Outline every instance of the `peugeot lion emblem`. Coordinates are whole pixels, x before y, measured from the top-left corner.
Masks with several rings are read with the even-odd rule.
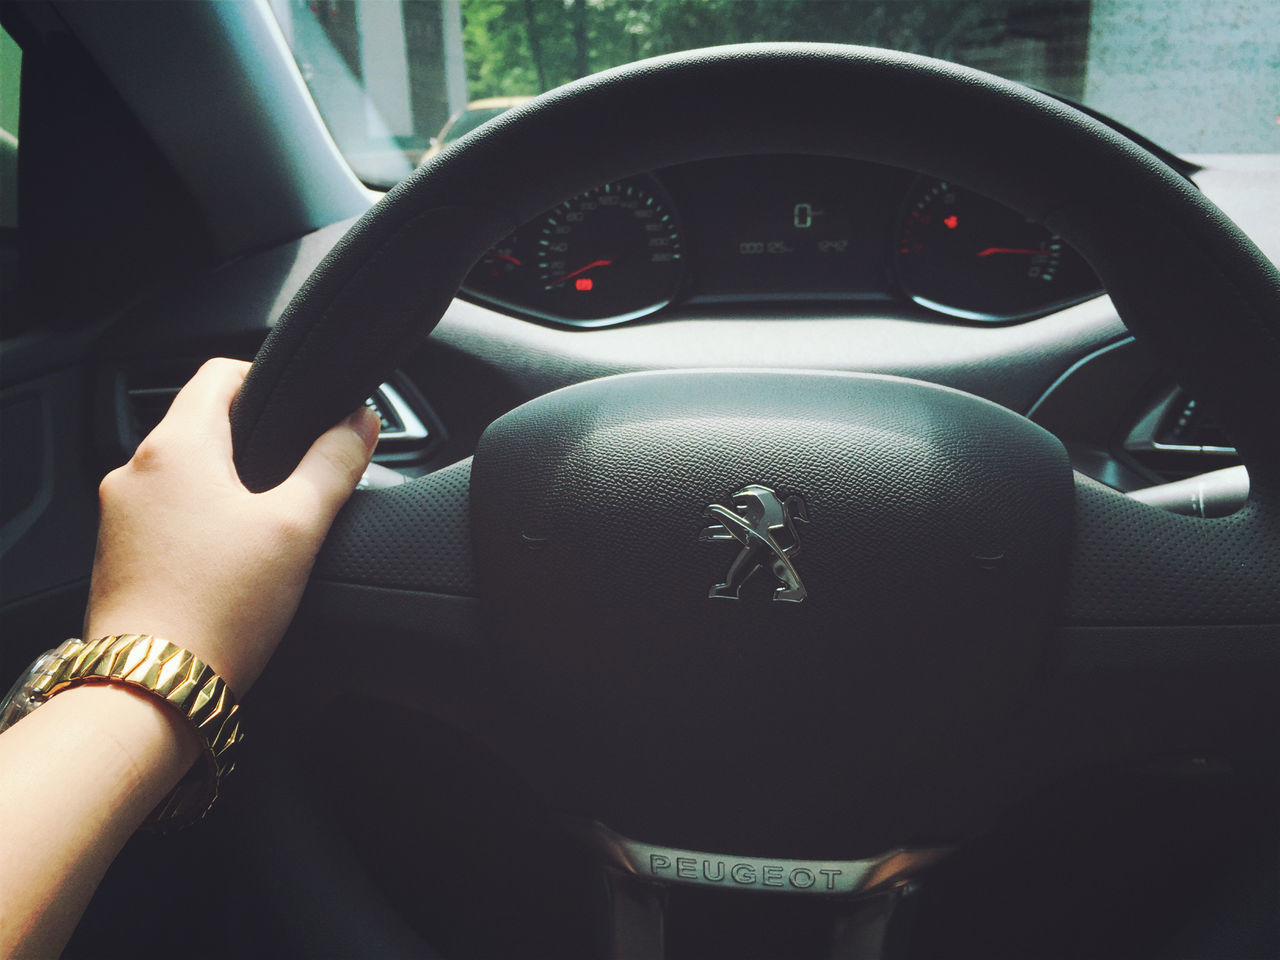
[[[741,587],[760,570],[768,571],[781,584],[772,592],[772,600],[799,603],[806,598],[807,592],[791,560],[798,551],[799,539],[795,526],[796,521],[808,522],[804,502],[798,494],[782,498],[773,490],[760,484],[749,484],[731,496],[732,508],[713,503],[704,510],[704,517],[717,521],[704,528],[699,537],[700,541],[735,540],[741,548],[732,562],[723,582],[711,587],[708,598],[740,599]]]

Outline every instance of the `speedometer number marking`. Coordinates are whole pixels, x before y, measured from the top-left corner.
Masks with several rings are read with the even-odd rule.
[[[669,301],[681,278],[681,239],[672,216],[653,191],[634,181],[601,186],[560,204],[544,218],[538,243],[537,268],[542,289],[549,302],[569,316],[608,316],[647,312]]]

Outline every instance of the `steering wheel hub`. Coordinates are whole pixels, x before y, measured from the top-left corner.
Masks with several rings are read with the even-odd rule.
[[[517,696],[549,727],[519,760],[567,809],[588,813],[632,835],[758,850],[765,825],[772,843],[785,843],[778,821],[791,820],[856,854],[880,853],[908,808],[936,807],[928,789],[903,797],[903,768],[919,784],[941,783],[944,770],[990,760],[996,725],[1006,722],[1036,666],[1068,558],[1072,471],[1062,445],[1051,435],[1010,411],[962,392],[893,377],[736,371],[623,375],[574,386],[533,400],[492,424],[477,450],[472,472],[472,529],[483,597]],[[958,827],[957,810],[910,814],[915,829]]]

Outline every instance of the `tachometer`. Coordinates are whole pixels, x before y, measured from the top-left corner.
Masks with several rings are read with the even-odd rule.
[[[529,228],[523,227],[510,234],[487,252],[470,272],[463,285],[465,290],[496,304],[511,305],[523,303],[535,294],[533,254],[529,247]]]
[[[615,321],[640,316],[662,307],[674,297],[683,276],[682,241],[673,212],[659,197],[655,186],[646,182],[628,181],[604,185],[564,202],[544,216],[536,230],[536,266],[541,287],[540,307],[548,313],[581,320],[610,319]]]
[[[921,178],[910,191],[897,229],[894,258],[898,281],[909,296],[921,305],[958,317],[979,320],[1007,320],[1031,316],[1094,296],[1102,287],[1085,261],[1051,231],[990,199],[943,181]]]

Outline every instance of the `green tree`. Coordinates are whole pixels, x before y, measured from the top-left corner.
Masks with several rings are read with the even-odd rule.
[[[763,0],[462,0],[471,97],[533,94],[590,73],[645,57],[718,44],[781,40],[850,43],[891,48],[968,63],[1031,82],[1046,82],[1037,72],[1039,61],[1052,60],[1055,48],[1073,47],[1072,62],[1083,63],[1082,48],[1088,33],[1089,0]],[[1070,87],[1070,77],[1055,84]]]

